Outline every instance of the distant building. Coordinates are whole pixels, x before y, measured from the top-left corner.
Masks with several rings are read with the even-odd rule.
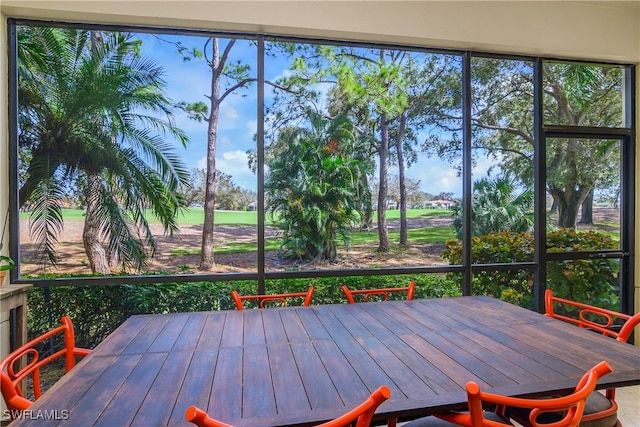
[[[425,206],[426,208],[437,209],[452,209],[457,203],[457,202],[450,200],[432,200],[427,202],[426,202]]]

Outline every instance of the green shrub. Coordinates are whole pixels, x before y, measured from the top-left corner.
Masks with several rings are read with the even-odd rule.
[[[72,318],[76,332],[77,346],[93,348],[129,317],[138,314],[153,314],[230,309],[235,307],[230,297],[231,290],[236,290],[241,294],[257,294],[257,281],[238,281],[233,282],[203,282],[111,285],[93,286],[58,286],[50,288],[50,304],[46,301],[44,288],[32,288],[29,293],[28,328],[31,338],[42,334],[53,325],[57,325],[64,314]],[[315,287],[313,304],[342,303],[346,300],[340,288],[344,284],[354,289],[405,286],[411,279],[416,281],[416,298],[430,298],[460,295],[460,286],[443,275],[419,275],[415,277],[403,276],[393,276],[293,279],[272,280],[267,282],[267,293],[302,292],[310,286]]]
[[[45,300],[45,288],[34,288],[29,292],[28,329],[30,335],[37,336],[50,328],[50,320],[55,326],[63,315],[69,315],[73,320],[79,346],[91,348],[100,342],[131,315],[140,314],[153,314],[188,311],[213,310],[231,307],[229,292],[225,284],[218,284],[207,282],[167,283],[136,285],[90,286],[58,286],[50,288],[50,304]]]
[[[617,309],[618,298],[617,294],[619,265],[617,260],[609,259],[589,259],[547,262],[547,287],[553,289],[556,295],[585,303],[613,309]],[[533,261],[534,245],[534,236],[528,232],[495,232],[482,236],[472,237],[472,259],[474,264],[487,264],[525,262]],[[533,309],[533,273],[526,270],[512,270],[510,271],[497,271],[477,272],[473,274],[472,294],[489,295]],[[547,234],[547,252],[556,252],[589,251],[618,248],[618,244],[608,236],[597,232],[579,232],[569,229],[561,229]],[[462,263],[462,243],[458,240],[454,239],[446,242],[446,249],[441,256],[453,265]]]

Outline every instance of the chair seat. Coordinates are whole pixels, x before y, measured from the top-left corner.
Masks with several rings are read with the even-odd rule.
[[[443,420],[434,416],[429,416],[417,419],[401,425],[403,427],[446,427],[455,426],[456,424]],[[508,425],[510,424],[497,414],[494,412],[486,411],[484,415],[485,419],[503,423],[503,424]]]
[[[610,400],[604,395],[597,391],[593,391],[586,400],[583,417],[605,411],[611,408],[612,404]],[[578,427],[611,427],[616,426],[617,420],[617,413],[613,413],[605,417],[587,421],[581,421]],[[507,408],[506,413],[520,423],[527,425],[526,421],[528,418],[529,411],[521,408]],[[539,420],[544,423],[551,423],[561,419],[560,415],[553,413],[542,414]]]

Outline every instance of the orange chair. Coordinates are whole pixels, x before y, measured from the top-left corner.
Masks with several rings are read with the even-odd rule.
[[[245,301],[258,300],[260,308],[264,308],[266,303],[275,301],[280,303],[283,307],[287,305],[286,298],[304,298],[303,306],[310,306],[315,287],[309,287],[306,292],[276,294],[254,295],[242,296],[236,291],[231,291],[231,296],[235,303],[238,310],[243,310],[244,306],[243,302]]]
[[[554,296],[553,291],[549,289],[545,293],[545,315],[557,319],[599,332],[606,336],[610,336],[617,339],[618,341],[627,342],[630,337],[633,330],[640,322],[640,312],[634,315],[630,315],[577,302],[561,298]],[[555,312],[556,306],[565,308],[565,311],[577,313],[575,317]],[[611,328],[617,325],[622,327],[617,331]]]
[[[61,318],[61,325],[32,340],[10,353],[5,359],[0,362],[0,385],[2,394],[13,419],[14,411],[21,411],[29,408],[33,402],[27,398],[21,387],[22,380],[31,379],[31,386],[34,398],[38,399],[42,393],[40,378],[40,369],[55,360],[64,357],[65,361],[65,372],[69,371],[76,365],[76,357],[86,357],[91,350],[75,347],[75,336],[72,321],[67,315]],[[64,338],[64,348],[44,357],[36,348],[40,345],[46,345],[45,341],[62,334]]]
[[[545,315],[554,318],[612,337],[621,342],[627,342],[636,326],[640,325],[640,314],[630,315],[554,296],[553,291],[549,289],[545,291]],[[617,418],[617,412],[618,406],[615,400],[615,389],[607,389],[604,395],[600,393],[594,393],[589,397],[580,427],[619,427],[622,425]],[[556,309],[562,309],[566,314],[557,313]],[[619,330],[612,329],[615,326],[620,326]]]
[[[371,296],[375,296],[379,297],[385,301],[388,301],[390,293],[403,292],[407,293],[406,300],[413,300],[416,285],[414,281],[411,281],[407,287],[385,288],[357,290],[350,290],[345,284],[341,288],[347,299],[350,304],[356,303],[355,295],[363,295],[363,301],[368,303]]]
[[[391,393],[389,389],[385,386],[381,386],[370,395],[369,398],[359,405],[336,419],[317,425],[317,427],[345,427],[349,426],[360,427],[369,427],[375,412],[379,405],[390,397]],[[185,416],[186,420],[200,427],[234,427],[230,425],[210,418],[205,411],[194,406],[190,406],[186,411]]]
[[[431,417],[426,417],[406,424],[405,427],[436,427],[454,425],[473,427],[494,427],[520,425],[511,423],[505,412],[505,408],[515,408],[522,409],[527,415],[526,420],[521,420],[527,425],[535,427],[577,427],[581,421],[588,396],[594,391],[599,378],[611,372],[612,368],[608,363],[603,361],[587,371],[578,383],[573,393],[561,397],[533,399],[511,397],[483,392],[476,382],[469,382],[466,386],[469,412],[454,412],[438,413]],[[496,407],[494,411],[485,411],[488,406]]]

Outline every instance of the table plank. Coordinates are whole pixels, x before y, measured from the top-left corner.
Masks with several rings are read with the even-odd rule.
[[[121,351],[114,349],[109,353],[113,354],[138,354],[146,352],[150,348],[170,319],[167,317],[158,321],[150,321],[152,318],[146,317],[147,322],[142,326],[140,330],[133,332],[130,337],[131,339]],[[123,334],[128,334],[128,332],[123,332]]]
[[[463,335],[456,331],[446,331],[439,334],[450,343],[449,344],[462,349],[469,348],[473,349],[468,353],[480,360],[488,366],[505,375],[510,380],[506,382],[525,383],[531,381],[531,373],[501,355],[493,346],[494,342],[488,339],[484,339],[486,347],[482,345],[473,345],[474,342],[469,340]],[[491,373],[491,378],[495,378],[495,374]],[[496,385],[503,384],[494,382],[492,385]]]
[[[361,378],[358,371],[359,367],[352,366],[349,360],[334,341],[326,340],[320,340],[313,343],[318,355],[324,362],[325,367],[338,393],[343,401],[347,401],[352,399],[361,400],[365,400],[373,390],[367,388]]]
[[[301,378],[298,374],[298,368],[290,345],[276,345],[269,347],[269,362],[272,380],[273,380],[273,391],[275,396],[277,413],[292,413],[298,411],[302,411],[307,412],[311,409],[305,388]]]
[[[196,313],[188,317],[183,329],[174,344],[172,351],[193,350],[197,347],[198,343],[207,319],[207,317],[201,314]]]
[[[222,347],[235,347],[242,346],[244,341],[244,334],[245,330],[244,325],[245,316],[252,311],[246,310],[232,310],[225,313],[224,323],[223,323],[218,327],[222,327],[222,333],[220,345]]]
[[[140,390],[149,390],[155,380],[167,357],[167,353],[145,353],[138,361],[131,372],[126,378],[117,393],[104,409],[99,418],[94,425],[109,427],[121,423],[125,424],[134,418],[140,406],[147,395]]]
[[[232,347],[230,348],[221,348],[219,352],[217,362],[214,373],[212,390],[208,406],[201,408],[206,410],[214,417],[224,420],[241,420],[243,403],[243,389],[242,376],[243,367],[241,362],[243,357],[243,349],[240,347]]]
[[[200,352],[194,352],[184,379],[179,389],[179,394],[176,401],[175,407],[170,418],[169,425],[174,426],[185,424],[184,414],[188,406],[195,405],[202,408],[206,408],[208,404],[212,387],[213,375],[206,375],[215,368],[218,354],[218,351],[202,351]]]
[[[409,332],[408,328],[407,328],[395,321],[387,315],[380,309],[380,305],[388,303],[389,302],[375,302],[373,303],[366,303],[352,304],[354,313],[358,318],[360,322],[364,325],[372,336],[379,337],[390,334],[396,333],[396,334]]]
[[[243,393],[243,417],[256,418],[263,416],[273,416],[276,412],[276,404],[271,381],[271,368],[270,370],[267,348],[264,346],[250,346],[244,348],[243,355],[243,368],[242,383],[248,385],[242,387]],[[244,405],[244,402],[252,402],[252,405]]]
[[[263,322],[262,312],[266,310],[248,310],[244,317],[243,328],[243,346],[262,345],[266,344],[265,331],[265,326]]]
[[[121,325],[100,344],[101,354],[106,355],[114,355],[122,353],[138,336],[143,336],[143,331],[149,322],[151,322],[152,328],[159,319],[148,316],[135,316],[130,318]],[[148,346],[143,349],[134,350],[129,353],[134,353],[147,350]]]
[[[292,349],[298,370],[308,396],[311,409],[318,409],[342,407],[344,404],[337,392],[323,363],[311,342],[298,342],[290,344]]]
[[[264,325],[266,325],[264,333],[267,344],[283,344],[288,342],[287,334],[283,324],[280,311],[276,310],[263,310],[262,316]]]
[[[142,354],[134,354],[132,355],[123,355],[119,357],[104,370],[102,374],[89,388],[83,396],[69,412],[69,418],[75,425],[79,425],[91,426],[95,424],[107,406],[116,395],[143,356]],[[117,425],[118,419],[112,421]]]
[[[165,362],[148,392],[133,420],[131,426],[147,427],[155,425],[170,425],[169,421],[182,384],[192,358],[194,352],[184,351],[168,353]],[[122,423],[113,425],[127,425],[126,421],[122,419]],[[180,318],[179,324],[183,324],[186,319]],[[159,404],[159,402],[171,402],[171,404]]]
[[[148,352],[167,352],[172,350],[176,342],[180,337],[187,321],[189,318],[189,314],[178,314],[173,316],[170,322],[167,322],[158,334],[156,338],[149,348]]]
[[[345,338],[336,340],[336,344],[339,348],[341,352],[348,355],[348,360],[352,368],[357,371],[361,379],[364,383],[368,390],[372,391],[376,389],[381,385],[387,385],[391,391],[392,397],[397,399],[403,395],[400,389],[391,381],[389,377],[362,346],[358,339],[354,338]]]
[[[336,339],[350,337],[352,336],[349,330],[331,308],[335,306],[319,306],[314,310],[317,314],[317,318],[322,324],[331,339]]]
[[[350,337],[356,337],[371,336],[371,333],[363,323],[361,318],[356,311],[350,304],[336,304],[327,306],[337,319],[339,319],[342,324],[349,333]]]
[[[534,340],[520,340],[519,333],[512,334],[508,329],[503,328],[499,331],[491,328],[486,328],[483,335],[491,338],[496,342],[510,349],[515,352],[525,356],[525,355],[539,362],[551,370],[550,375],[553,378],[557,378],[558,375],[566,375],[564,373],[571,375],[576,375],[580,372],[576,370],[572,365],[555,357],[549,357],[549,354],[539,349],[538,343]],[[537,374],[542,378],[546,378],[538,372]],[[479,330],[474,329],[473,334]]]
[[[482,379],[477,377],[470,369],[471,367],[462,366],[456,361],[450,357],[448,348],[441,348],[437,346],[438,335],[434,332],[426,332],[419,334],[406,336],[402,338],[407,344],[413,348],[427,360],[433,364],[457,385],[462,390],[468,381],[475,381],[482,387],[489,386]]]
[[[220,311],[222,312],[208,313],[203,313],[200,315],[205,315],[206,317],[201,334],[198,338],[198,342],[196,346],[196,351],[205,350],[216,350],[222,346],[222,335],[225,327],[228,311]]]
[[[458,392],[461,388],[438,368],[429,358],[428,353],[421,354],[417,349],[408,345],[404,338],[410,338],[414,335],[404,335],[400,337],[390,336],[379,338],[394,354],[398,359],[403,361],[408,371],[405,376],[414,376],[416,380],[420,380],[425,384],[426,388],[421,388],[420,392],[425,396],[430,396],[451,391]]]
[[[286,334],[288,338],[288,342],[307,342],[310,338],[298,314],[298,310],[291,309],[289,310],[284,310],[280,311],[280,315],[285,329]]]
[[[319,320],[315,310],[311,310],[296,310],[298,316],[300,320],[302,327],[304,327],[306,334],[310,340],[327,340],[332,338],[320,320]]]
[[[496,331],[490,328],[484,328],[485,333],[479,334],[475,331],[467,330],[459,331],[459,333],[471,342],[483,347],[490,349],[520,367],[526,370],[529,374],[528,381],[533,377],[537,380],[550,380],[557,377],[558,371],[552,370],[543,365],[535,359],[513,349],[494,339],[489,339]]]
[[[375,337],[361,338],[361,343],[363,347],[371,356],[373,360],[377,363],[390,379],[401,391],[406,396],[416,396],[423,393],[428,393],[429,391],[411,372],[403,362],[385,343],[381,341],[382,337],[380,339]]]

